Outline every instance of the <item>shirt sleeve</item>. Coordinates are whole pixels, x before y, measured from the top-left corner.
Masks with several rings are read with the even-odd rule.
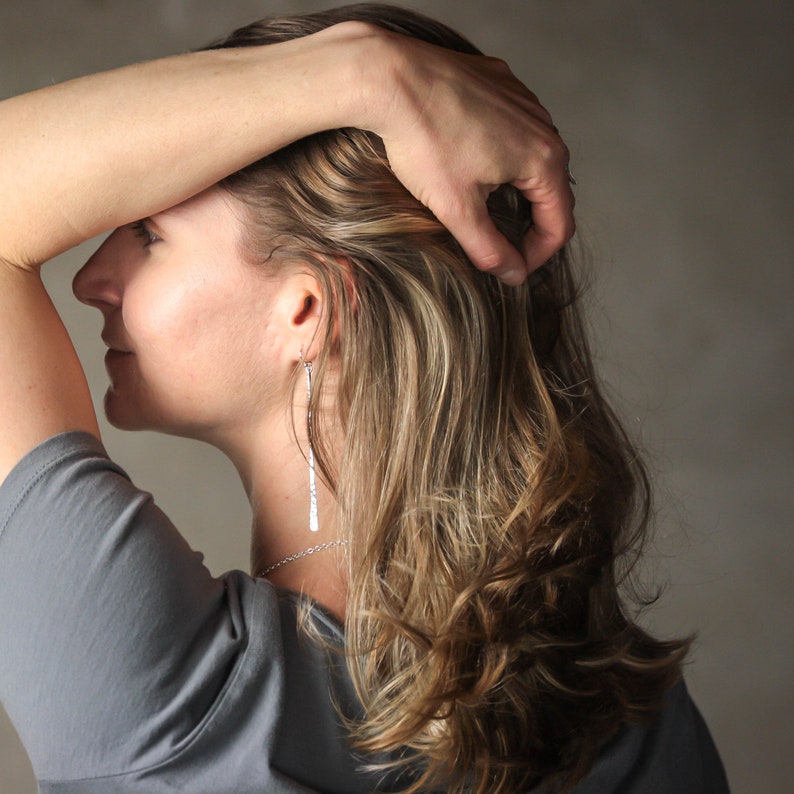
[[[204,566],[202,555],[194,553],[148,494],[135,488],[125,473],[108,458],[99,441],[86,433],[67,433],[48,440],[19,463],[0,489],[0,697],[21,737],[39,779],[69,779],[107,775],[159,763],[184,746],[200,730],[245,652],[247,638],[243,604],[234,577],[215,579]]]

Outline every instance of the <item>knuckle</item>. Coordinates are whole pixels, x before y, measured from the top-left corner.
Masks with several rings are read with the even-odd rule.
[[[473,260],[473,263],[477,269],[486,272],[492,272],[499,269],[502,264],[502,258],[497,251],[491,251],[487,253],[477,255],[476,259]]]
[[[499,57],[491,56],[487,56],[489,63],[496,69],[506,74],[512,74],[511,69],[507,61]]]
[[[550,152],[553,160],[558,163],[567,164],[569,157],[569,151],[567,146],[559,135],[555,135],[550,142]]]
[[[553,166],[564,166],[568,161],[568,151],[567,147],[558,135],[551,134],[541,138],[538,143],[538,153],[543,163]]]

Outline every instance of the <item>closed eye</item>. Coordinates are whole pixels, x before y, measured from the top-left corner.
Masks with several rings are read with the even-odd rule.
[[[144,219],[131,223],[130,226],[135,236],[143,240],[143,247],[148,247],[162,239],[162,238],[155,234],[147,224],[145,219]]]

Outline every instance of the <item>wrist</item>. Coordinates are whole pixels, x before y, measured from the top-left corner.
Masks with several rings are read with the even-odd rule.
[[[330,116],[327,128],[354,127],[382,134],[387,126],[386,118],[399,88],[400,60],[399,37],[374,24],[352,21],[338,24],[310,37],[324,51],[321,57],[322,66],[318,67],[320,93],[316,98]]]

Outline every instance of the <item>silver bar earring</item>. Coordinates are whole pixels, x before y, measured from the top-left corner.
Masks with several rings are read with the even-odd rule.
[[[310,503],[309,524],[310,531],[317,532],[319,528],[316,483],[316,477],[313,446],[312,440],[313,432],[311,405],[312,383],[312,362],[305,361],[300,350],[300,359],[306,372],[307,384],[307,398],[308,402],[307,417],[307,426],[309,447],[308,452],[309,474]]]

